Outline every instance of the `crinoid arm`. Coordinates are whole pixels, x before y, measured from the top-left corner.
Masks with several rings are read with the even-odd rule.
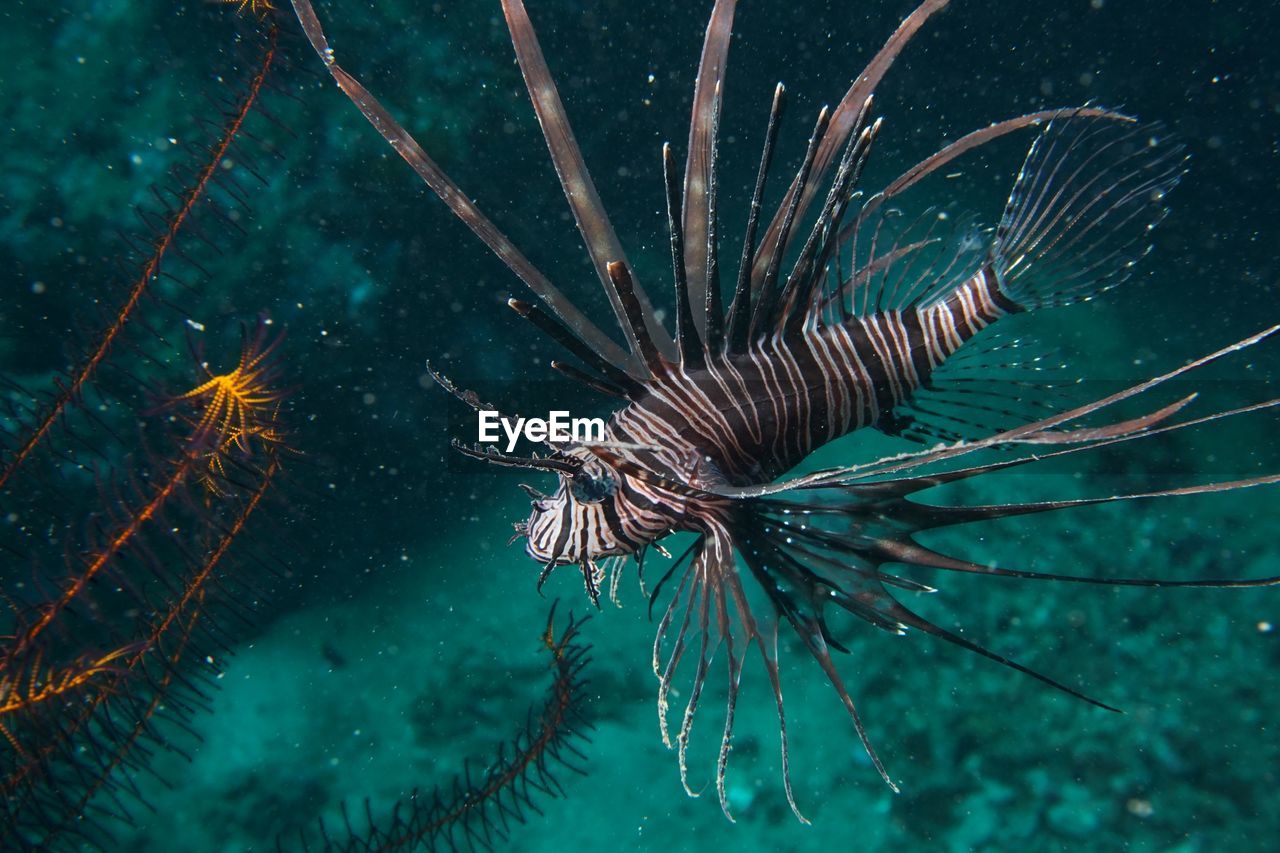
[[[560,768],[584,775],[587,759],[579,744],[589,741],[591,725],[585,710],[591,647],[581,639],[581,627],[589,618],[575,619],[572,612],[561,626],[556,619],[557,605],[553,602],[541,640],[549,658],[553,678],[541,705],[530,709],[525,724],[511,740],[499,745],[494,760],[482,770],[466,767],[452,782],[429,791],[417,791],[395,804],[388,815],[378,816],[366,800],[364,815],[353,817],[344,804],[342,827],[319,826],[319,838],[304,832],[300,838],[302,850],[319,848],[326,851],[461,850],[489,850],[503,848],[517,826],[542,812],[538,801],[566,795],[559,773]]]
[[[32,404],[20,411],[19,416],[0,426],[0,492],[11,489],[15,476],[40,452],[50,450],[57,442],[58,429],[69,430],[86,392],[94,386],[99,370],[110,361],[112,350],[121,346],[141,309],[153,295],[153,288],[174,255],[181,256],[178,239],[193,226],[211,188],[219,185],[219,175],[230,162],[249,116],[257,109],[277,65],[279,28],[270,26],[258,68],[240,99],[230,108],[197,171],[185,179],[181,190],[173,190],[178,200],[153,227],[147,259],[132,276],[108,322],[94,336],[92,344],[78,356],[77,363],[48,395],[34,395]],[[29,396],[26,389],[16,388],[20,395]]]
[[[277,350],[284,337],[282,333],[272,337],[270,324],[261,321],[251,332],[248,326],[242,327],[242,345],[240,357],[235,367],[225,373],[213,374],[200,358],[201,368],[208,378],[194,387],[167,400],[160,408],[167,409],[193,403],[202,406],[202,411],[194,426],[191,441],[192,447],[205,447],[215,450],[232,444],[243,452],[249,452],[251,439],[269,430],[277,408],[288,392],[278,387]]]

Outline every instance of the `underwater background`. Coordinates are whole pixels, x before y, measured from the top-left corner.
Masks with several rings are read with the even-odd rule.
[[[81,500],[58,506],[35,490],[0,494],[0,525],[46,518],[54,557],[31,563],[24,548],[4,549],[6,585],[38,579],[55,588],[68,535],[127,505],[101,484],[129,477],[151,450],[116,451],[116,437],[155,417],[156,388],[178,393],[201,380],[190,350],[215,363],[235,362],[243,323],[287,329],[279,354],[291,453],[270,510],[253,519],[238,543],[254,591],[244,619],[221,619],[227,648],[203,661],[217,687],[166,751],[120,771],[139,792],[100,806],[129,817],[62,844],[124,850],[291,849],[321,821],[340,839],[343,801],[358,816],[483,768],[540,707],[553,675],[541,638],[551,600],[583,617],[591,608],[573,571],[557,572],[538,596],[536,565],[506,539],[529,506],[515,476],[457,459],[448,442],[475,426],[427,375],[425,363],[530,412],[569,400],[577,414],[602,414],[547,380],[554,347],[503,305],[523,287],[420,183],[333,85],[285,9],[263,22],[232,4],[16,1],[0,9],[0,111],[7,140],[0,152],[0,369],[8,396],[52,388],[106,321],[139,264],[127,241],[175,178],[192,170],[254,70],[270,20],[280,25],[279,60],[234,152],[219,165],[241,200],[180,237],[179,286],[159,282],[102,383],[127,414],[104,413],[77,433],[102,457],[89,474],[51,468]],[[555,773],[561,795],[529,794],[537,809],[497,849],[1018,849],[1250,850],[1280,827],[1280,736],[1272,715],[1280,700],[1280,590],[1124,589],[948,575],[921,611],[1126,712],[1112,715],[925,636],[893,637],[851,624],[843,673],[900,794],[892,794],[870,766],[839,702],[800,648],[781,651],[796,795],[811,827],[794,820],[781,789],[774,704],[759,667],[747,666],[729,772],[730,824],[717,806],[713,781],[723,680],[708,683],[689,767],[704,796],[687,798],[657,729],[649,608],[629,573],[619,596],[581,628],[592,650],[580,698],[593,729]],[[1093,102],[1166,123],[1190,148],[1192,163],[1136,279],[1098,301],[1020,319],[1064,354],[1072,376],[1101,383],[1150,376],[1280,321],[1280,62],[1273,47],[1280,11],[1273,3],[1130,0],[954,2],[911,42],[877,92],[885,124],[861,186],[877,188],[961,133],[1025,111]],[[607,313],[530,109],[497,2],[318,2],[336,53],[535,263],[595,317]],[[669,279],[659,146],[669,139],[683,156],[694,73],[710,3],[528,1],[529,10],[599,190],[621,239],[652,292]],[[1114,506],[934,534],[958,554],[1038,571],[1189,578],[1280,575],[1277,488]],[[782,79],[791,97],[774,175],[795,168],[818,107],[835,101],[913,5],[900,1],[740,3],[728,68],[721,154],[725,257],[736,255],[773,84]],[[1280,472],[1276,419],[1263,413],[1041,472],[978,480],[952,496],[975,502],[1071,497]],[[1008,138],[913,190],[903,209],[946,208],[995,222],[1030,136]],[[1233,404],[1278,396],[1280,346],[1271,341],[1205,371],[1206,396]],[[911,446],[879,436],[852,436],[823,458],[855,461]]]

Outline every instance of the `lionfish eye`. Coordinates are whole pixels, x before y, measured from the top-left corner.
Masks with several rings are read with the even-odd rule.
[[[570,490],[574,499],[581,503],[598,503],[613,494],[616,489],[616,483],[612,476],[605,474],[594,476],[581,471],[571,479]]]

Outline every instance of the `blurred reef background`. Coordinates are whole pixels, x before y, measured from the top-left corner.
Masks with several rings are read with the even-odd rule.
[[[208,709],[194,714],[183,754],[160,751],[135,780],[146,801],[98,841],[111,850],[267,850],[321,821],[341,832],[340,804],[383,815],[395,801],[492,762],[495,745],[518,734],[552,678],[540,637],[551,597],[582,615],[589,607],[576,574],[560,571],[537,596],[537,566],[505,541],[528,507],[516,479],[454,457],[448,439],[473,427],[425,372],[428,359],[464,387],[482,386],[545,410],[565,392],[544,382],[553,348],[503,305],[522,285],[424,188],[334,86],[280,2],[281,60],[242,146],[255,160],[219,166],[246,191],[232,223],[209,222],[183,244],[194,287],[161,289],[141,321],[163,343],[127,374],[177,392],[197,380],[187,341],[217,362],[235,361],[242,324],[264,317],[288,331],[280,355],[293,448],[275,513],[247,533],[248,547],[278,567],[216,672]],[[923,612],[1127,711],[1110,715],[923,636],[895,638],[852,625],[844,674],[901,795],[881,784],[820,672],[799,655],[782,651],[797,798],[813,826],[794,821],[779,782],[775,711],[761,672],[747,668],[728,780],[737,823],[727,823],[714,800],[717,685],[709,684],[689,766],[705,796],[688,799],[656,728],[648,608],[628,576],[621,600],[584,625],[594,734],[552,798],[498,849],[1010,849],[1248,850],[1280,826],[1280,731],[1273,717],[1280,689],[1280,590],[1140,590],[946,576]],[[1030,110],[1095,102],[1166,123],[1190,148],[1193,162],[1136,280],[1095,302],[1036,315],[1026,327],[1068,354],[1073,375],[1102,380],[1146,377],[1280,321],[1280,7],[1243,0],[955,1],[911,42],[877,93],[885,125],[862,185],[874,189],[963,132]],[[204,145],[251,68],[265,24],[218,3],[23,2],[0,9],[0,117],[0,373],[27,389],[52,388],[136,267],[125,241],[190,144]],[[537,129],[497,2],[326,1],[316,4],[338,56],[550,278],[597,313],[605,308]],[[529,0],[529,10],[606,207],[650,291],[669,279],[659,146],[669,139],[683,157],[694,71],[711,3]],[[1013,521],[941,535],[957,553],[1043,571],[1187,578],[1280,575],[1280,490],[1269,488]],[[793,169],[819,106],[833,102],[913,6],[908,0],[770,3],[741,2],[729,61],[721,153],[725,256],[735,257],[773,84],[784,80],[791,98],[774,176]],[[1000,477],[955,494],[972,501],[1067,497],[1280,471],[1275,418],[1264,415],[1044,473]],[[1004,140],[902,199],[907,210],[939,205],[995,222],[1030,136]],[[1211,369],[1208,384],[1240,399],[1267,400],[1280,388],[1280,345],[1273,342]],[[903,448],[888,439],[855,437],[830,451],[847,460]],[[9,523],[30,505],[0,504],[0,524]],[[101,470],[129,471],[134,459],[123,451]],[[50,519],[50,528],[89,525],[88,516]]]

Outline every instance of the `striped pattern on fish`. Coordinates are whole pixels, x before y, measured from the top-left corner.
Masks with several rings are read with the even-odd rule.
[[[719,354],[694,371],[667,362],[664,373],[646,385],[644,395],[614,414],[607,424],[603,444],[653,447],[633,452],[636,462],[677,482],[701,487],[714,484],[745,485],[770,481],[799,464],[817,447],[856,429],[875,425],[882,414],[905,402],[933,371],[966,341],[1001,316],[1021,309],[992,287],[994,272],[984,267],[944,297],[906,311],[889,311],[829,324],[812,322],[793,335],[779,333],[753,343],[744,354]],[[703,506],[659,485],[643,486],[593,463],[590,452],[576,451],[589,477],[606,478],[618,487],[597,505],[571,500],[537,503],[527,527],[529,555],[542,564],[571,563],[634,552],[672,531],[705,531],[709,518],[721,518],[720,506]]]
[[[1277,483],[1280,474],[1084,499],[964,506],[930,504],[915,496],[936,486],[1275,408],[1280,399],[1190,417],[1191,397],[1100,426],[1081,425],[1203,366],[1256,345],[1280,329],[1276,325],[1173,370],[1082,405],[1067,406],[922,450],[798,475],[786,474],[833,438],[867,427],[893,433],[934,418],[981,429],[985,405],[956,390],[953,401],[974,417],[940,415],[919,401],[925,393],[945,393],[947,363],[978,350],[969,342],[1006,315],[1084,301],[1123,283],[1150,248],[1151,231],[1165,215],[1164,200],[1186,170],[1183,147],[1168,141],[1162,127],[1094,106],[1032,112],[965,133],[854,207],[860,177],[881,125],[871,118],[873,92],[908,43],[949,0],[923,0],[874,55],[834,108],[820,111],[804,156],[778,206],[768,214],[763,205],[785,98],[781,84],[775,89],[734,283],[722,292],[717,178],[720,109],[736,1],[714,0],[696,80],[683,177],[669,145],[662,148],[675,301],[675,333],[668,330],[635,277],[586,167],[522,0],[501,0],[515,52],[562,187],[623,339],[624,349],[542,274],[450,179],[376,98],[338,64],[309,0],[291,0],[307,37],[344,93],[452,211],[529,287],[539,302],[510,301],[512,308],[574,357],[551,367],[591,391],[621,402],[599,443],[548,446],[545,454],[519,457],[454,442],[465,454],[498,465],[552,473],[558,484],[549,496],[527,485],[533,511],[515,530],[542,569],[539,588],[556,566],[575,565],[597,605],[605,569],[634,553],[638,564],[673,531],[694,534],[651,593],[651,606],[673,585],[659,621],[653,657],[661,735],[675,749],[687,792],[686,749],[713,656],[727,665],[726,714],[715,775],[721,809],[730,817],[725,781],[741,674],[754,647],[778,712],[783,782],[788,803],[802,822],[790,782],[786,721],[777,651],[782,626],[793,633],[833,687],[875,769],[895,792],[832,655],[849,650],[827,623],[828,612],[843,612],[890,633],[920,632],[940,638],[1104,709],[1111,707],[913,612],[904,594],[933,592],[915,570],[1128,586],[1249,587],[1276,585],[1280,578],[1163,579],[1046,573],[984,565],[921,545],[918,535],[940,527],[1124,501],[1220,492]],[[1014,180],[1000,223],[975,256],[970,235],[931,255],[947,238],[904,231],[881,238],[888,202],[975,148],[1028,127],[1038,131]],[[667,722],[673,683],[689,658],[697,658],[674,740]],[[476,407],[475,396],[436,376],[458,398]],[[996,446],[1010,451],[996,461],[973,455]]]

